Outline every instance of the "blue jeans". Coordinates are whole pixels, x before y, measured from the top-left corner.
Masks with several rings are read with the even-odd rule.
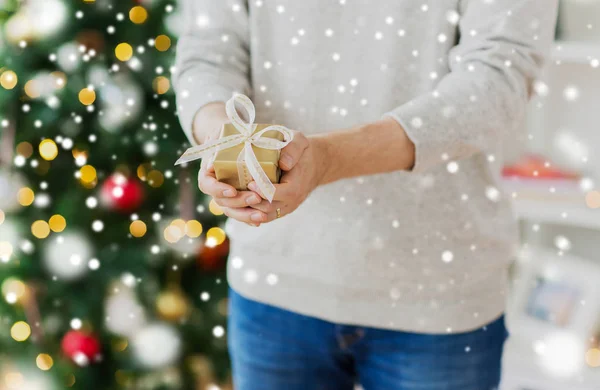
[[[366,390],[488,390],[498,388],[500,377],[502,348],[507,335],[503,317],[473,332],[447,335],[422,334],[337,324],[302,315],[247,299],[230,289],[228,337],[235,390],[352,390],[358,382]]]

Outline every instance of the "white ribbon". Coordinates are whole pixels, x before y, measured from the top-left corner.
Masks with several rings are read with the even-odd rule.
[[[244,147],[238,156],[237,162],[240,179],[240,183],[244,183],[244,169],[246,168],[256,183],[258,187],[268,200],[272,202],[275,192],[275,187],[270,180],[260,165],[253,150],[252,145],[265,149],[276,150],[281,150],[293,140],[293,132],[284,126],[274,125],[265,128],[254,134],[257,126],[254,122],[256,113],[253,103],[246,95],[236,94],[226,103],[226,112],[229,119],[239,133],[225,137],[197,146],[190,148],[176,161],[175,165],[181,164],[201,158],[209,158],[217,152],[244,143]],[[247,111],[249,120],[245,122],[241,119],[235,107],[235,103],[239,104]],[[267,132],[273,130],[282,133],[284,137],[284,141],[262,136]]]

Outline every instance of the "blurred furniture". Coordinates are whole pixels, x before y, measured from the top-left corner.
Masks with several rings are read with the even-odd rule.
[[[563,0],[559,24],[560,38],[553,46],[550,60],[535,86],[535,93],[530,104],[528,118],[519,143],[506,146],[505,160],[514,161],[525,155],[542,155],[562,170],[580,173],[580,178],[543,177],[531,179],[520,177],[504,177],[504,190],[513,200],[515,212],[520,221],[520,233],[525,255],[515,264],[514,287],[510,293],[507,320],[511,335],[505,347],[501,390],[600,390],[600,367],[594,368],[586,360],[586,350],[591,350],[590,338],[599,333],[600,309],[598,305],[600,293],[594,292],[594,285],[600,285],[600,208],[592,209],[586,203],[586,192],[600,189],[600,110],[598,106],[600,99],[600,0]],[[572,305],[579,300],[576,311]],[[595,356],[594,365],[600,365]]]
[[[518,260],[507,312],[510,336],[504,350],[502,390],[597,390],[600,386],[600,367],[592,367],[598,357],[592,357],[590,353],[595,345],[590,342],[590,337],[596,333],[600,323],[600,268],[592,262],[566,254],[559,254],[553,251],[538,249],[522,250]]]

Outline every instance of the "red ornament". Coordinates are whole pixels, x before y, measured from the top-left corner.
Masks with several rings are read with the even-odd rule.
[[[77,364],[82,366],[100,359],[101,345],[99,341],[94,335],[77,330],[71,330],[64,335],[61,344],[61,348],[64,354]]]
[[[105,180],[101,189],[101,198],[102,202],[106,207],[120,211],[126,212],[131,211],[139,207],[143,200],[144,195],[142,185],[135,179],[124,175],[120,173],[115,173]]]
[[[210,246],[206,244],[202,246],[198,255],[197,261],[199,265],[203,270],[210,271],[217,271],[222,270],[225,266],[227,257],[229,253],[229,239],[226,238],[224,242],[218,245]]]

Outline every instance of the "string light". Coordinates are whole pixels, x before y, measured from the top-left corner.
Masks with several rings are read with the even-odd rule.
[[[20,280],[12,277],[6,279],[2,284],[1,290],[3,295],[8,302],[11,298],[14,303],[21,301],[25,297],[26,293],[26,285]]]
[[[147,230],[147,226],[144,222],[140,220],[137,220],[130,223],[130,232],[132,236],[137,237],[137,238],[142,237],[146,234]]]
[[[93,166],[89,165],[84,165],[84,166],[80,168],[80,180],[85,184],[89,184],[94,182],[97,178],[97,174],[96,170]]]
[[[167,92],[170,88],[170,82],[168,78],[163,76],[157,76],[153,81],[153,88],[157,94],[163,94]]]
[[[186,222],[186,226],[185,230],[187,235],[191,238],[195,238],[200,236],[203,230],[202,224],[199,221],[195,220],[191,220]]]
[[[81,89],[78,96],[79,100],[82,104],[87,106],[93,104],[96,98],[96,96],[95,91],[89,88],[84,88],[82,89]]]
[[[213,215],[218,216],[223,215],[223,212],[219,205],[216,203],[214,199],[212,199],[209,204],[209,210]]]
[[[15,72],[10,70],[5,70],[0,76],[0,85],[4,88],[8,90],[12,89],[16,86],[18,82],[18,78]]]
[[[37,81],[32,79],[32,80],[27,81],[24,87],[24,90],[27,96],[31,98],[36,98],[40,97],[41,94],[39,86]]]
[[[133,50],[131,46],[127,43],[120,43],[115,49],[115,54],[117,58],[121,61],[127,61],[131,58],[133,54]]]
[[[51,369],[54,363],[52,358],[50,355],[41,353],[37,356],[36,360],[36,364],[39,369],[43,371],[47,371]]]
[[[148,16],[148,14],[145,8],[141,6],[134,6],[129,12],[129,17],[132,22],[136,24],[141,24],[145,22]]]
[[[42,158],[48,161],[52,161],[53,160],[57,157],[58,153],[58,148],[56,144],[53,140],[49,139],[45,139],[40,143],[39,148],[39,152]]]
[[[164,177],[162,173],[157,170],[153,170],[148,173],[147,178],[148,184],[152,187],[157,188],[161,186],[164,182]]]
[[[40,220],[36,220],[31,226],[31,231],[34,236],[39,239],[43,239],[47,237],[50,233],[50,229],[48,224],[46,221]]]
[[[155,42],[155,48],[160,51],[163,52],[169,49],[171,45],[171,41],[169,37],[165,35],[160,35],[156,37]]]
[[[49,220],[49,228],[54,232],[62,232],[66,227],[66,219],[61,215],[57,214],[52,216]]]
[[[32,204],[35,198],[35,197],[34,193],[32,189],[27,187],[23,187],[18,191],[17,196],[18,202],[23,206],[28,206]]]
[[[166,241],[170,243],[175,243],[179,241],[183,236],[184,234],[184,230],[177,226],[173,224],[170,224],[170,225],[166,227],[163,233],[163,235]]]
[[[31,335],[31,331],[30,327],[27,323],[23,321],[19,321],[14,324],[11,328],[11,337],[15,340],[21,342],[26,341],[29,337]]]
[[[223,243],[225,241],[226,237],[224,230],[218,227],[214,227],[210,229],[209,229],[206,235],[207,238],[207,242],[211,241],[215,243],[215,245],[219,245]]]
[[[19,155],[29,159],[33,153],[33,149],[32,145],[28,142],[22,142],[17,145],[16,150]]]
[[[150,170],[151,170],[151,164],[147,163],[145,163],[140,165],[139,165],[137,169],[137,175],[140,180],[145,181],[146,181],[147,177],[147,171]]]

